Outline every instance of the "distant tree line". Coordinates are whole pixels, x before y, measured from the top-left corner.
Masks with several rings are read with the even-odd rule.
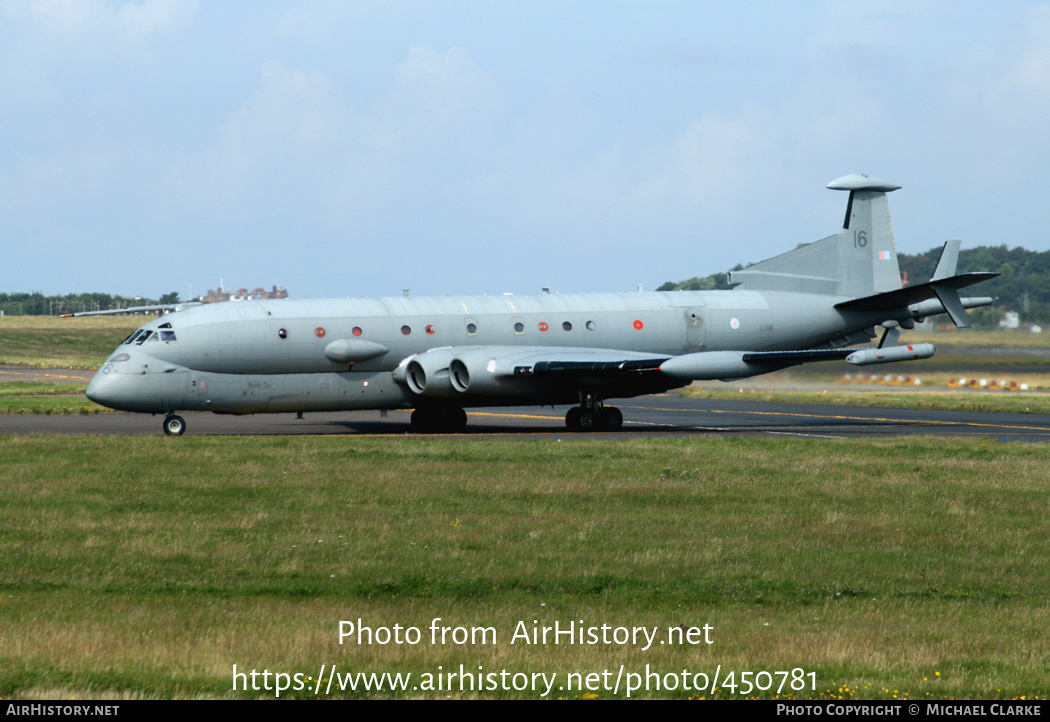
[[[983,246],[961,250],[957,272],[990,271],[1000,273],[999,277],[962,290],[962,295],[994,297],[997,301],[991,306],[970,311],[975,326],[995,327],[1008,311],[1017,313],[1022,324],[1050,325],[1050,251],[1037,252],[1018,247],[1011,249],[1005,245],[997,246]],[[940,257],[942,247],[938,246],[924,253],[914,255],[898,253],[898,263],[909,285],[929,281]],[[669,281],[658,287],[657,291],[730,289],[725,272],[703,277],[695,277],[677,283]],[[741,270],[745,266],[737,265],[732,271]]]
[[[39,292],[29,293],[0,293],[0,313],[7,315],[57,315],[87,311],[107,310],[138,306],[176,303],[180,302],[179,294],[175,292],[163,295],[160,299],[134,298],[102,293],[68,294],[64,296],[47,296]]]

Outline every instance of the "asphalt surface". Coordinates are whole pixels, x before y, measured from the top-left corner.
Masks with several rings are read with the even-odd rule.
[[[503,438],[637,438],[735,436],[775,438],[887,438],[917,435],[982,438],[1004,441],[1050,442],[1050,415],[912,410],[686,398],[671,394],[625,400],[617,405],[625,416],[624,430],[618,433],[569,433],[563,424],[566,408],[534,407],[468,410],[468,430],[459,436],[497,436]],[[289,413],[245,416],[228,416],[205,413],[185,413],[188,435],[310,435],[393,436],[411,434],[408,411],[391,411],[385,419],[378,411],[307,413],[301,421]],[[84,416],[44,416],[0,415],[0,434],[162,435],[162,416],[114,413]]]

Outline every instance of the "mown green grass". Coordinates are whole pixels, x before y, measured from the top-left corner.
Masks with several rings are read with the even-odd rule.
[[[43,367],[84,368],[98,368],[125,337],[148,320],[147,315],[69,318],[26,316],[0,316],[0,364]]]
[[[803,669],[817,673],[817,690],[796,697],[1045,697],[1050,691],[1050,569],[1046,453],[1036,446],[924,438],[881,441],[658,440],[540,441],[308,438],[0,437],[0,697],[249,697],[273,694],[232,692],[232,666],[316,675],[322,663],[347,671],[431,672],[455,668],[586,673],[611,669],[707,672]],[[508,644],[517,622],[667,626],[714,626],[714,645],[655,648]],[[500,635],[496,646],[338,644],[338,620],[363,620],[369,626],[428,626],[436,616],[449,626],[492,626]],[[395,696],[444,697],[449,694],[417,691]],[[535,692],[461,695],[537,697]],[[682,691],[641,696],[691,696]]]
[[[111,410],[94,403],[85,397],[86,383],[54,383],[20,382],[0,382],[0,414],[59,415],[71,415],[109,413]]]

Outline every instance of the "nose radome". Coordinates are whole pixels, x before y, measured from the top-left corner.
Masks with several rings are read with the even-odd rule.
[[[117,374],[112,373],[110,368],[103,366],[90,381],[85,393],[88,399],[100,405],[110,408],[116,408],[117,398],[116,387],[119,383],[117,379]]]

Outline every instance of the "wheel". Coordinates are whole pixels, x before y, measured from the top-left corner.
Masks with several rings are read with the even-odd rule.
[[[595,412],[588,409],[580,409],[580,413],[578,419],[579,430],[586,432],[599,430],[599,417]]]
[[[602,425],[605,430],[612,431],[619,431],[623,425],[623,416],[621,411],[614,407],[607,407],[602,410],[601,419]]]
[[[418,433],[430,433],[434,431],[434,417],[433,410],[428,408],[417,408],[412,412],[410,420],[413,430]]]
[[[438,431],[449,433],[458,433],[464,431],[467,423],[467,414],[462,408],[454,407],[442,408],[438,410]]]
[[[186,430],[186,424],[183,418],[177,415],[168,415],[163,422],[163,430],[166,435],[171,435],[180,436],[184,434]]]
[[[411,423],[414,431],[418,433],[457,433],[463,431],[467,423],[467,414],[462,408],[454,407],[422,407],[414,410],[411,416]]]
[[[457,431],[464,431],[468,422],[468,416],[464,409],[458,408],[454,411],[456,411],[456,421]]]
[[[579,417],[583,410],[581,407],[573,407],[566,413],[566,426],[571,431],[580,431],[581,429]]]

